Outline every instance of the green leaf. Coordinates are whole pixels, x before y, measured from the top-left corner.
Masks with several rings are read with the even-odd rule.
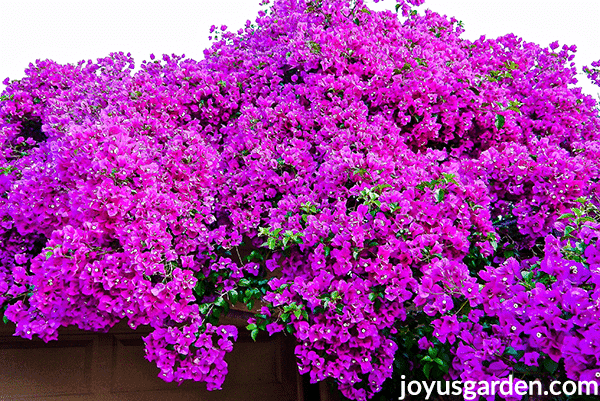
[[[520,373],[523,373],[528,371],[528,366],[523,363],[524,362],[520,362],[516,364],[513,367],[514,370]]]
[[[443,201],[445,197],[445,191],[443,188],[439,188],[434,191],[436,198],[436,200],[438,203]]]
[[[259,330],[257,329],[255,329],[251,331],[251,337],[256,343],[256,338],[259,332]]]
[[[247,256],[246,257],[246,261],[250,262],[251,261],[255,259],[260,260],[258,261],[263,261],[264,259],[263,255],[259,252],[255,250],[254,250]]]
[[[46,256],[46,260],[48,260],[53,254],[53,252],[51,251],[47,251],[45,255]]]
[[[232,304],[234,304],[238,302],[239,294],[235,289],[233,289],[229,291],[228,295],[230,300]]]
[[[436,358],[438,354],[438,350],[433,347],[431,347],[428,349],[428,353],[431,358]]]
[[[439,365],[442,366],[446,365],[445,364],[443,360],[439,358],[434,358],[433,361],[434,362]]]
[[[196,285],[193,290],[195,294],[199,296],[200,297],[204,295],[205,291],[205,282],[201,280],[198,280]]]
[[[565,213],[558,217],[559,220],[567,218],[574,218],[575,216],[571,213]]]
[[[223,310],[219,307],[214,307],[212,313],[210,317],[211,323],[214,321],[216,324],[218,320],[218,319],[221,315]]]
[[[7,316],[3,315],[3,322],[4,324],[8,324],[9,320],[8,320]]]
[[[252,331],[257,329],[257,325],[253,323],[246,326],[246,328],[247,330]]]
[[[382,304],[382,302],[380,298],[377,298],[374,303],[374,308],[377,312],[379,310]]]
[[[496,127],[498,130],[502,129],[505,124],[505,118],[503,115],[497,114],[495,123]]]
[[[564,235],[567,236],[571,234],[575,229],[574,227],[570,226],[566,226],[564,231]]]
[[[423,372],[428,380],[429,380],[430,376],[431,369],[432,369],[434,365],[432,364],[426,364],[423,368]]]
[[[551,359],[547,357],[547,358],[544,359],[543,363],[544,367],[548,372],[552,374],[553,373],[556,371],[559,365],[559,364],[555,362]]]
[[[204,303],[199,306],[199,311],[202,315],[206,315],[207,314],[209,310],[211,305],[207,303]]]
[[[239,286],[242,287],[246,287],[250,286],[250,281],[248,279],[242,278],[238,283]]]
[[[454,184],[456,184],[456,180],[454,179],[456,176],[456,174],[444,173],[442,173],[442,175],[446,181],[446,182],[450,182]]]
[[[510,347],[506,347],[503,354],[515,357],[518,355],[517,350],[516,352],[515,348],[508,346]]]
[[[215,305],[219,307],[223,307],[227,305],[227,301],[223,300],[225,299],[221,297],[218,297],[214,302]]]
[[[533,272],[529,271],[522,271],[521,274],[524,280],[530,281],[533,277]]]

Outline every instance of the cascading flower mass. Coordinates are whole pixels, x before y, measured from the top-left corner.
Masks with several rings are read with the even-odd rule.
[[[262,307],[247,327],[254,339],[260,330],[296,336],[298,368],[314,382],[331,378],[345,397],[362,401],[385,389],[393,375],[479,381],[479,386],[508,376],[600,380],[600,274],[598,205],[600,119],[596,101],[575,86],[574,46],[544,48],[511,35],[472,42],[461,38],[462,23],[430,11],[410,10],[424,1],[398,2],[403,16],[369,10],[361,0],[279,0],[236,34],[214,27],[210,33],[218,37],[201,62],[174,56],[144,63],[134,75],[132,57],[119,52],[94,62],[63,65],[47,60],[30,64],[22,80],[8,82],[0,100],[0,307],[6,320],[16,324],[16,335],[54,340],[60,326],[76,325],[87,330],[107,330],[122,319],[134,327],[147,324],[155,330],[145,338],[147,359],[156,362],[165,381],[204,380],[209,389],[219,389],[227,372],[226,356],[238,335],[236,327],[219,324],[219,317],[239,302]],[[586,68],[589,78],[597,80],[598,70]]]

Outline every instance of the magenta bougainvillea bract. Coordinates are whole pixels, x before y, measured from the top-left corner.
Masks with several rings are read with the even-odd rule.
[[[235,345],[238,328],[219,322],[232,306],[244,304],[255,312],[247,327],[253,338],[262,331],[294,336],[298,369],[314,382],[330,379],[347,398],[364,401],[385,389],[397,373],[430,379],[476,380],[480,385],[507,377],[600,381],[600,227],[597,214],[600,171],[600,119],[596,101],[575,85],[574,46],[539,46],[512,35],[472,41],[461,38],[462,23],[429,10],[416,11],[422,0],[399,1],[396,13],[371,11],[359,0],[277,0],[239,32],[213,27],[214,42],[200,62],[173,55],[145,62],[134,75],[132,57],[121,53],[71,66],[45,60],[30,65],[23,80],[6,81],[0,105],[0,305],[5,320],[16,324],[16,336],[54,340],[60,327],[71,326],[103,332],[124,319],[133,328],[147,324],[153,331],[144,339],[147,359],[156,364],[164,381],[205,381],[208,389],[219,389],[227,374],[225,356]],[[598,84],[600,62],[583,69]]]

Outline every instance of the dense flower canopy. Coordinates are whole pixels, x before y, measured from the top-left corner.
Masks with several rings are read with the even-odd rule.
[[[174,56],[143,63],[140,71],[132,75],[133,59],[121,53],[71,66],[45,60],[30,65],[23,80],[8,82],[0,103],[0,306],[20,336],[56,340],[58,327],[72,325],[91,330],[106,330],[125,318],[133,328],[147,324],[155,330],[145,339],[147,358],[157,364],[165,381],[204,380],[210,390],[220,388],[228,368],[223,358],[237,337],[237,328],[219,324],[219,316],[236,303],[261,301],[262,309],[247,325],[253,336],[260,330],[287,333],[296,337],[298,368],[314,382],[332,378],[346,397],[363,401],[380,391],[394,370],[484,383],[510,376],[600,380],[600,264],[597,215],[600,147],[600,121],[596,101],[575,86],[574,46],[541,47],[512,35],[472,42],[461,38],[461,23],[428,10],[420,13],[409,8],[424,1],[414,0],[397,4],[403,15],[368,10],[361,0],[278,0],[255,21],[236,33],[214,28],[217,39],[201,62]],[[600,70],[585,68],[590,78],[597,81]]]

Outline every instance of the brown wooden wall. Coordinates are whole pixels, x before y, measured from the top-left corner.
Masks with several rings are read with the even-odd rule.
[[[106,334],[86,332],[71,328],[61,329],[58,341],[45,342],[38,340],[28,340],[13,336],[14,326],[0,324],[0,401],[75,401],[185,401],[189,400],[206,401],[304,401],[302,381],[298,373],[293,353],[294,343],[292,336],[259,337],[255,344],[249,337],[245,328],[239,328],[240,337],[234,345],[234,350],[226,356],[229,372],[221,391],[206,391],[204,383],[186,382],[179,386],[175,383],[166,383],[157,377],[159,371],[155,364],[144,359],[144,349],[141,337],[148,333],[148,329],[131,330],[126,324],[119,324]]]

